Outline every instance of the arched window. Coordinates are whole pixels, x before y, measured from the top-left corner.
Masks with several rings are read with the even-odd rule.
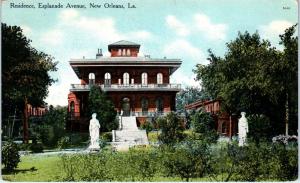
[[[73,100],[70,104],[70,109],[69,107],[71,117],[74,117],[75,115],[75,105]]]
[[[163,77],[162,73],[158,73],[157,76],[157,84],[163,84]]]
[[[143,116],[146,115],[147,115],[148,111],[148,99],[144,97],[141,99],[142,114]]]
[[[148,77],[147,73],[144,72],[144,74],[143,72],[141,78],[142,76],[141,80],[142,78],[142,86],[146,86],[148,83]]]
[[[111,84],[111,74],[109,73],[105,73],[104,78],[105,78],[104,82],[104,86],[110,86]]]
[[[221,128],[222,132],[221,130],[222,134],[226,134],[227,130],[226,122],[225,121],[221,124]]]
[[[89,73],[89,83],[90,85],[94,85],[95,83],[95,74],[93,73]]]
[[[127,56],[130,56],[130,49],[127,49]]]
[[[160,97],[159,96],[156,100],[156,112],[161,113],[162,113],[164,109],[163,104],[163,99]]]
[[[123,74],[123,85],[127,85],[128,87],[129,83],[129,72],[128,74],[127,72]]]
[[[118,54],[116,55],[121,56],[122,52],[122,50],[120,49],[118,49]]]
[[[122,52],[122,56],[125,56],[126,54],[126,49],[123,49]]]

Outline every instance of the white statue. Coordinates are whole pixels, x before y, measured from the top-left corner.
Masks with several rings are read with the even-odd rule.
[[[238,132],[239,142],[239,146],[244,146],[246,144],[246,140],[248,131],[248,124],[247,120],[245,116],[246,114],[245,112],[241,112],[242,117],[239,119],[238,124]]]
[[[92,114],[92,120],[91,118],[89,126],[90,140],[90,147],[89,145],[88,149],[93,150],[98,150],[100,149],[99,142],[99,137],[100,127],[101,127],[98,120],[96,118],[97,114],[95,113]]]

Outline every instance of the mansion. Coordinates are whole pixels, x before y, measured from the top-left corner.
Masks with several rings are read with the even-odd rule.
[[[138,56],[140,45],[132,42],[122,40],[107,46],[110,53],[110,57],[103,57],[102,50],[99,49],[95,59],[71,59],[69,63],[72,68],[80,80],[80,84],[71,84],[70,92],[68,95],[68,111],[67,130],[72,131],[79,131],[84,132],[88,130],[90,116],[86,116],[87,110],[89,92],[91,85],[98,85],[113,101],[115,108],[119,115],[126,116],[135,116],[138,125],[152,118],[156,115],[161,115],[171,111],[175,111],[175,100],[176,94],[180,89],[180,84],[170,84],[170,76],[179,68],[182,63],[180,59],[170,59],[164,58],[160,59],[152,58],[149,56],[142,57]]]

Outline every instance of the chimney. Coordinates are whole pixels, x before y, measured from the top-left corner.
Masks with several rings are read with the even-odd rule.
[[[96,59],[97,59],[103,56],[102,51],[102,49],[98,49],[98,53],[96,55]]]

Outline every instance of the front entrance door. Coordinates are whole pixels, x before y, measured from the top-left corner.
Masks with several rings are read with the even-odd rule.
[[[125,98],[122,100],[122,104],[123,116],[130,116],[130,102],[129,98]]]

